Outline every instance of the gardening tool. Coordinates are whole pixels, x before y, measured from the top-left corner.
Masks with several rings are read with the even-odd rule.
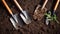
[[[60,0],[57,0],[57,1],[53,9],[53,11],[47,11],[46,15],[45,13],[46,17],[46,25],[48,25],[51,20],[52,22],[52,20],[57,22],[58,24],[59,22],[57,19],[55,12],[58,6]]]
[[[41,9],[42,11],[44,9],[48,1],[49,0],[45,0],[45,1],[42,6]],[[40,6],[41,5],[38,5],[35,11],[36,12]]]
[[[10,20],[15,28],[18,29],[20,28],[18,26],[22,27],[23,24],[18,14],[13,14],[12,11],[7,4],[5,0],[2,0],[3,3],[8,11],[12,16],[10,19]]]
[[[17,1],[18,0],[14,0],[15,3],[19,9],[22,13],[20,13],[20,15],[22,19],[26,24],[30,24],[31,22],[31,20],[29,14],[21,8],[21,7]]]

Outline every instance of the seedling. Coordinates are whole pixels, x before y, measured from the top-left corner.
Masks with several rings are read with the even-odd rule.
[[[54,7],[53,11],[47,11],[46,15],[45,13],[46,17],[46,22],[45,20],[46,24],[47,26],[51,20],[52,22],[52,20],[57,22],[58,23],[60,22],[57,20],[57,16],[56,16],[55,12],[58,6],[60,0],[57,0],[56,5]]]

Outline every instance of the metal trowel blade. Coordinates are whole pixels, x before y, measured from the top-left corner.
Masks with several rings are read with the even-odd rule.
[[[10,18],[10,20],[15,28],[18,29],[18,28],[23,26],[24,22],[23,24],[22,20],[18,14],[16,14],[11,17],[13,18]]]
[[[15,22],[13,18],[10,18],[10,20],[15,29],[19,29],[16,22]]]
[[[29,17],[25,12],[24,14],[24,16],[21,12],[20,15],[23,20],[26,24],[30,24],[31,23],[31,19]]]

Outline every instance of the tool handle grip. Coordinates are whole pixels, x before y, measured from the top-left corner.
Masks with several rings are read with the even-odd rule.
[[[41,9],[42,10],[43,10],[48,1],[49,0],[45,0],[45,1]]]
[[[7,4],[5,0],[2,0],[3,3],[11,15],[13,14],[11,10]]]
[[[55,12],[57,8],[60,1],[60,0],[57,0],[56,4],[54,8],[54,10]]]
[[[14,1],[19,9],[22,11],[23,11],[23,10],[17,1],[18,0],[14,0]]]

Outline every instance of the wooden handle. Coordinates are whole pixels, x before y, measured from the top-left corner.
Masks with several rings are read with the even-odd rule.
[[[3,3],[11,15],[13,14],[11,10],[7,4],[5,0],[2,0]]]
[[[14,0],[14,1],[19,9],[22,11],[23,11],[23,10],[19,4],[16,0]]]
[[[56,4],[54,8],[54,10],[55,12],[57,8],[60,1],[60,0],[57,0]]]
[[[45,0],[45,1],[41,9],[41,10],[44,9],[45,5],[47,4],[48,0]]]

